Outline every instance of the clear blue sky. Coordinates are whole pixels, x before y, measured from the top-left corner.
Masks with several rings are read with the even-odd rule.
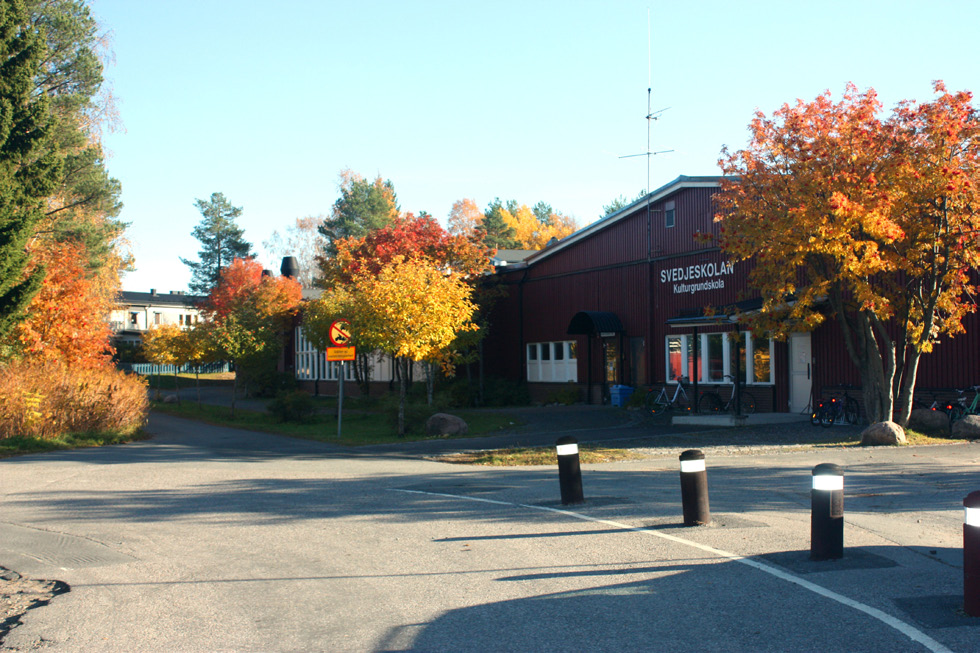
[[[980,3],[973,1],[852,1],[550,2],[376,2],[212,0],[93,0],[92,12],[111,36],[115,62],[107,69],[124,129],[106,136],[110,173],[122,182],[125,221],[138,269],[123,277],[124,290],[184,290],[191,274],[178,257],[196,259],[199,244],[190,233],[201,218],[194,201],[220,191],[244,213],[239,222],[266,267],[279,271],[279,262],[264,253],[260,243],[301,216],[328,214],[338,195],[338,172],[344,168],[393,181],[403,211],[427,211],[444,222],[455,200],[472,197],[482,208],[497,196],[530,205],[543,200],[584,226],[602,214],[602,206],[620,195],[634,196],[648,184],[645,158],[618,158],[647,150],[648,8],[650,15],[653,109],[670,107],[652,127],[652,150],[674,150],[651,160],[652,189],[682,175],[715,175],[721,146],[743,147],[754,110],[770,113],[785,102],[812,98],[829,88],[838,98],[848,81],[877,90],[887,110],[903,98],[930,100],[932,80],[944,79],[951,90],[980,90],[975,42]]]

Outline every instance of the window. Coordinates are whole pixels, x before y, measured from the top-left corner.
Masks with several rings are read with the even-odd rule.
[[[577,368],[576,345],[575,341],[559,341],[557,342],[531,343],[527,344],[527,381],[532,382],[577,382]]]
[[[725,373],[724,338],[724,334],[720,333],[706,334],[702,336],[702,342],[703,356],[706,362],[707,368],[703,376],[708,382],[717,383],[723,382]]]
[[[728,333],[698,334],[698,353],[695,357],[693,335],[666,336],[666,371],[668,383],[682,375],[691,381],[696,377],[699,382],[718,383],[730,383],[737,370],[741,383],[762,384],[774,384],[775,377],[772,362],[773,342],[771,338],[741,332],[737,334]]]
[[[666,377],[668,382],[685,375],[685,371],[684,361],[682,357],[683,346],[683,342],[687,338],[684,336],[669,336],[667,339],[667,375]]]
[[[611,384],[619,384],[619,353],[618,338],[612,337],[608,337],[603,339],[605,354],[605,381]]]
[[[160,325],[161,323],[161,313],[157,312],[154,312],[153,316],[154,324],[156,325]]]
[[[675,226],[675,203],[672,201],[666,203],[665,208],[664,214],[665,218],[665,228],[671,228]]]
[[[138,326],[138,313],[136,312],[132,312],[128,315],[130,315],[130,321],[131,325],[135,327]]]
[[[178,317],[178,324],[181,326],[185,325],[184,324],[184,316],[183,314],[179,314]]]
[[[752,383],[773,383],[771,359],[772,343],[772,339],[752,336],[752,374],[750,378]]]

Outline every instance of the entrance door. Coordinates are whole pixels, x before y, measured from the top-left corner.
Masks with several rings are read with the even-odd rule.
[[[605,376],[605,382],[612,385],[619,384],[620,380],[619,367],[620,355],[618,343],[618,337],[604,337],[603,340]]]
[[[789,339],[790,377],[789,408],[791,412],[802,413],[810,409],[812,382],[812,360],[811,337],[809,333],[791,333]]]

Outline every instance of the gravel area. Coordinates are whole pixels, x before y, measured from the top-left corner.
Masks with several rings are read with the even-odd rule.
[[[37,580],[23,577],[16,572],[0,567],[0,645],[8,632],[19,623],[20,619],[28,610],[45,605],[53,598],[70,590],[64,582],[53,580]]]

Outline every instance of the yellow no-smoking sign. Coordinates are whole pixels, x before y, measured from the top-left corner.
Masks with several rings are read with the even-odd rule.
[[[330,327],[329,334],[329,339],[334,346],[343,347],[349,343],[351,336],[351,332],[350,323],[346,320],[341,319],[333,322]]]

